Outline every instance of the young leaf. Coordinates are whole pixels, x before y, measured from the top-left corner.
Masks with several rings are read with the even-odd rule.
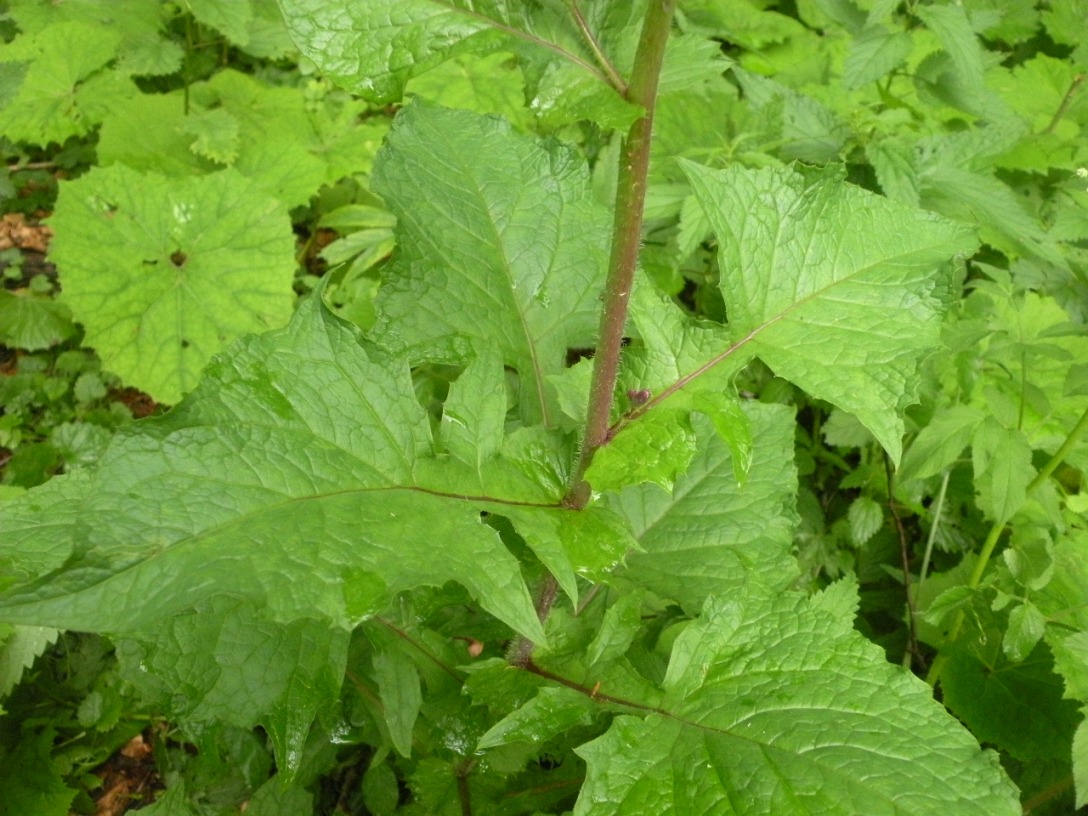
[[[524,741],[539,744],[575,727],[589,725],[596,714],[597,704],[582,694],[569,689],[560,687],[541,689],[534,698],[496,724],[482,736],[477,744],[478,751],[496,747],[518,741]]]
[[[397,218],[398,253],[378,298],[375,336],[392,348],[406,350],[411,359],[461,363],[471,359],[469,349],[486,345],[498,348],[504,362],[521,374],[519,405],[523,418],[551,423],[559,411],[547,389],[547,377],[563,372],[567,348],[592,345],[607,254],[609,214],[592,199],[585,164],[568,151],[513,133],[507,123],[461,111],[445,110],[418,100],[400,113],[374,168],[374,187]]]
[[[898,463],[903,429],[899,413],[914,400],[920,358],[937,345],[940,320],[950,279],[948,261],[955,253],[969,251],[975,244],[966,228],[867,192],[827,175],[808,180],[790,170],[713,170],[684,161],[696,195],[708,215],[720,243],[721,290],[727,306],[734,344],[751,347],[777,374],[858,417]]]
[[[1010,613],[1008,624],[1002,642],[1002,647],[1008,659],[1015,663],[1022,662],[1042,638],[1046,627],[1046,619],[1034,604],[1026,601],[1016,606]]]
[[[161,402],[174,403],[195,386],[203,365],[229,342],[247,332],[279,327],[289,318],[294,298],[291,285],[295,267],[292,230],[282,205],[253,189],[253,185],[230,169],[202,178],[172,180],[116,166],[97,170],[63,186],[50,224],[56,232],[50,255],[61,271],[64,301],[87,329],[86,342],[100,352],[108,367]]]
[[[1003,524],[1021,507],[1027,496],[1027,487],[1036,473],[1032,463],[1032,451],[1026,436],[1020,429],[1007,429],[990,416],[977,427],[973,437],[972,450],[975,478],[979,506],[994,523]]]
[[[926,427],[921,430],[906,452],[897,473],[898,483],[903,484],[915,479],[924,479],[941,472],[956,461],[970,442],[972,436],[986,415],[972,406],[956,405],[938,411]]]
[[[419,675],[413,663],[399,651],[389,651],[374,655],[373,662],[386,723],[395,750],[404,757],[410,757],[412,753],[412,734],[422,701]]]
[[[864,545],[880,528],[883,524],[883,510],[880,504],[867,496],[862,496],[851,503],[848,513],[852,541],[858,546]]]
[[[75,332],[70,311],[61,303],[51,298],[40,297],[30,292],[18,292],[0,291],[0,342],[9,346],[33,351],[47,348],[70,338]]]
[[[643,600],[643,593],[630,591],[619,595],[615,601],[606,611],[599,629],[588,647],[586,661],[588,666],[605,665],[621,657],[628,649],[636,636],[641,623],[640,612]]]
[[[666,701],[643,721],[633,716],[618,717],[605,735],[577,750],[588,764],[587,778],[574,812],[578,816],[620,813],[690,814],[716,812],[746,814],[843,814],[890,812],[988,816],[1021,812],[1016,790],[1002,773],[995,753],[982,753],[974,739],[943,711],[920,680],[886,663],[882,652],[853,629],[849,618],[830,612],[819,600],[750,586],[727,599],[709,598],[702,615],[677,638],[665,682]]]

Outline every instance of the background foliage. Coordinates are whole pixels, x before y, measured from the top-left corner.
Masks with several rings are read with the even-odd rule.
[[[116,813],[145,802],[149,813],[579,813],[1005,813],[1024,812],[1066,814],[1088,801],[1088,492],[1088,155],[1084,0],[994,2],[679,2],[660,77],[641,256],[608,443],[585,474],[596,492],[588,507],[572,512],[568,490],[586,408],[622,136],[642,112],[624,93],[647,3],[270,0],[8,2],[0,20],[0,139],[5,148],[0,446],[0,813]],[[533,609],[550,574],[561,596],[543,622]],[[531,662],[509,668],[519,636],[537,643]]]

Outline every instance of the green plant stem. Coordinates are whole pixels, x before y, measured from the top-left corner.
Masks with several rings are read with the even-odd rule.
[[[917,590],[920,595],[927,576],[933,548],[943,509],[951,472],[946,470],[943,475],[940,490],[936,501],[933,507],[933,521],[931,525],[921,566]]]
[[[581,510],[590,499],[590,488],[584,477],[596,451],[608,441],[610,417],[631,290],[639,254],[654,112],[659,74],[670,29],[675,0],[652,0],[647,11],[636,53],[633,72],[626,96],[627,101],[642,107],[645,113],[632,124],[627,136],[619,169],[615,206],[610,263],[603,298],[599,336],[594,361],[585,434],[565,502],[570,507]]]
[[[1081,416],[1060,447],[1027,486],[1026,495],[1030,495],[1044,483],[1064,460],[1088,428],[1088,408]],[[982,577],[1005,527],[1005,521],[993,525],[980,551],[978,559],[966,585],[973,590],[978,588]],[[927,674],[926,680],[932,686],[936,686],[947,659],[947,652],[942,648]],[[956,614],[945,641],[946,646],[953,643],[958,638],[965,620],[965,612],[961,609]]]

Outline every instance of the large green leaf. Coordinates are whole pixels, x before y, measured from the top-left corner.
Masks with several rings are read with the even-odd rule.
[[[294,240],[285,208],[231,169],[201,178],[168,179],[118,166],[95,170],[62,187],[51,223],[56,232],[50,256],[58,264],[63,284],[63,300],[86,329],[86,342],[101,354],[107,367],[162,402],[175,403],[196,384],[200,371],[212,356],[243,333],[279,327],[290,317],[293,302]]]
[[[473,347],[493,346],[521,376],[520,405],[522,417],[550,424],[559,411],[545,380],[563,371],[567,348],[592,345],[607,258],[608,212],[591,198],[586,164],[566,149],[515,134],[506,122],[416,101],[398,116],[374,170],[374,186],[397,217],[398,253],[377,301],[378,319],[374,332],[389,347],[406,351],[412,359],[460,363],[471,359]]]
[[[313,298],[303,305],[288,328],[240,343],[210,366],[209,375],[191,398],[160,420],[139,424],[114,442],[93,477],[55,479],[42,490],[5,504],[0,536],[0,560],[21,583],[0,598],[0,619],[84,630],[137,631],[224,592],[253,603],[268,620],[285,623],[308,617],[346,628],[383,608],[402,589],[456,579],[478,596],[483,606],[533,638],[543,636],[516,562],[472,502],[424,491],[412,478],[416,460],[432,455],[427,418],[414,396],[407,368],[368,346]]]
[[[905,671],[886,663],[882,652],[852,629],[851,612],[857,596],[838,585],[813,598],[750,587],[725,598],[709,598],[702,615],[676,640],[665,681],[666,700],[644,719],[621,715],[605,735],[577,750],[588,763],[587,778],[574,812],[578,816],[601,814],[827,814],[929,814],[990,816],[1021,813],[1016,790],[1001,771],[996,754],[980,751],[976,741],[932,699],[929,687]]]
[[[726,303],[733,341],[741,353],[756,354],[778,374],[859,418],[898,463],[904,427],[899,413],[915,399],[920,359],[937,345],[941,315],[949,295],[949,260],[957,253],[969,252],[976,244],[966,227],[868,192],[824,173],[808,178],[788,169],[747,170],[739,167],[720,171],[685,162],[685,170],[718,238],[722,293]]]

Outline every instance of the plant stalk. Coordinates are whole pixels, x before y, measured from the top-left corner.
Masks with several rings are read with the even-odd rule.
[[[675,0],[652,0],[648,8],[636,54],[633,72],[626,95],[627,101],[642,107],[645,113],[632,124],[627,136],[619,170],[615,206],[610,263],[604,292],[599,335],[594,361],[585,434],[564,504],[574,509],[582,509],[588,504],[591,489],[584,477],[596,451],[608,441],[610,418],[630,295],[639,254],[654,112],[660,70],[669,33]]]
[[[1044,483],[1064,460],[1088,428],[1088,408],[1081,416],[1060,447],[1027,486],[1026,495],[1030,495]],[[993,525],[980,551],[978,559],[966,585],[972,590],[977,589],[1002,533],[1005,528],[1005,522]],[[931,686],[936,687],[947,659],[947,652],[943,647],[929,670],[926,679]],[[961,608],[956,614],[945,642],[945,647],[951,644],[959,637],[966,615]]]

